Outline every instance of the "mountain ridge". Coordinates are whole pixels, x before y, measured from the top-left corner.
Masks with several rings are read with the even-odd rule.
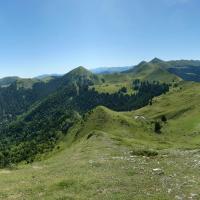
[[[153,98],[169,91],[170,87],[175,87],[182,79],[168,71],[171,67],[170,63],[155,58],[149,62],[142,62],[128,71],[117,74],[97,75],[81,66],[74,69],[60,77],[50,80],[46,82],[35,79],[20,79],[13,83],[8,87],[0,89],[0,116],[2,120],[0,129],[2,137],[2,141],[9,138],[10,151],[12,156],[17,155],[13,152],[17,145],[21,145],[17,151],[20,156],[17,159],[14,157],[11,158],[17,162],[24,160],[31,162],[37,154],[42,154],[46,151],[52,150],[57,143],[74,123],[81,118],[88,112],[97,106],[105,106],[116,111],[129,111],[140,108],[148,104],[152,104]],[[116,86],[116,90],[112,94],[107,91],[99,92],[99,88],[103,87],[107,88],[109,86]],[[30,144],[35,149],[35,153],[30,151]],[[6,150],[3,144],[2,149]],[[28,153],[24,155],[25,150]],[[21,136],[24,138],[22,142]],[[5,151],[3,151],[5,156]]]
[[[169,72],[170,64],[157,59],[152,61],[139,63],[134,72],[97,75],[80,66],[61,77],[45,81],[40,81],[33,79],[21,79],[4,88],[0,89],[0,111],[1,116],[0,129],[0,161],[1,189],[0,198],[8,198],[27,199],[75,199],[93,199],[95,194],[95,199],[130,199],[134,197],[145,200],[147,192],[154,199],[173,199],[177,191],[183,194],[190,192],[199,192],[198,182],[199,166],[199,148],[200,136],[199,99],[200,83],[188,82],[180,79],[174,80],[174,74]],[[168,188],[175,189],[170,194]],[[188,181],[190,187],[186,184],[181,184]],[[15,117],[11,118],[12,110]],[[26,190],[23,188],[26,183]]]

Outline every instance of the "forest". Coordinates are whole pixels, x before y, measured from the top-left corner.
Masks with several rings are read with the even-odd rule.
[[[94,108],[99,105],[105,106],[116,111],[131,111],[152,103],[153,98],[169,91],[169,85],[164,83],[143,81],[136,80],[131,84],[135,92],[132,94],[127,94],[127,88],[123,87],[118,91],[112,94],[106,93],[99,93],[89,87],[92,83],[89,81],[78,81],[71,84],[71,83],[61,88],[47,98],[38,103],[38,105],[31,107],[28,112],[18,117],[10,123],[3,124],[0,130],[1,137],[0,140],[0,167],[10,166],[21,161],[25,161],[28,163],[33,162],[35,158],[44,153],[46,153],[52,150],[60,139],[65,135],[70,127],[76,122],[83,119],[83,115]]]

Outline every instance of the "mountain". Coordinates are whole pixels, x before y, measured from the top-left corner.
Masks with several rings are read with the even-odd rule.
[[[155,58],[149,62],[147,62],[143,61],[133,68],[123,72],[124,73],[134,73],[136,77],[140,78],[138,79],[156,80],[156,79],[161,81],[166,80],[164,81],[179,80],[183,79],[181,80],[200,82],[200,61],[196,60],[184,60],[168,61],[164,61],[160,59],[156,58]]]
[[[67,82],[84,82],[86,80],[89,82],[94,83],[92,84],[97,83],[100,81],[97,75],[94,74],[85,68],[81,66],[77,67],[79,68],[76,68],[65,75],[64,74],[63,79]]]
[[[1,79],[0,80],[0,87],[7,87],[14,82],[20,78],[16,76],[12,76],[14,77],[5,77]]]
[[[34,103],[47,97],[48,95],[53,93],[59,89],[57,88],[63,87],[66,85],[71,84],[75,82],[81,82],[78,84],[82,84],[81,81],[87,81],[92,83],[93,82],[97,82],[99,81],[98,77],[82,67],[80,67],[76,69],[65,75],[64,76],[49,80],[50,81],[46,82],[36,79],[18,79],[7,87],[1,88],[0,91],[0,119],[4,121],[9,121],[13,119],[18,115],[28,110],[29,107]]]
[[[34,78],[35,79],[42,80],[40,81],[48,82],[53,79],[59,78],[60,77],[64,75],[56,74],[43,74],[45,75],[41,75]]]
[[[111,109],[118,111],[127,111],[143,107],[151,101],[153,97],[158,96],[169,91],[169,87],[167,84],[149,83],[137,82],[137,89],[135,88],[136,93],[131,95],[126,94],[126,88],[122,88],[117,92],[112,94],[102,93],[104,94],[99,93],[90,87],[96,84],[101,84],[101,79],[96,75],[82,67],[78,67],[60,78],[59,82],[59,86],[54,92],[51,88],[51,93],[46,96],[42,87],[38,88],[43,90],[37,91],[35,86],[31,89],[20,89],[24,97],[26,91],[28,91],[31,96],[30,101],[25,101],[26,105],[18,103],[24,111],[22,114],[17,116],[16,120],[13,120],[9,123],[3,124],[0,130],[0,150],[2,153],[2,165],[7,166],[10,161],[16,163],[23,161],[31,162],[39,155],[52,150],[61,138],[65,136],[70,128],[82,118],[84,118],[85,114],[100,105],[106,106]],[[13,90],[20,99],[21,95],[14,87]],[[45,84],[47,89],[51,81]],[[44,84],[42,81],[39,85]],[[17,108],[19,107],[15,107],[11,109]]]
[[[23,114],[8,124],[2,125],[0,132],[1,136],[0,140],[2,145],[0,145],[0,151],[3,152],[2,165],[8,165],[10,159],[13,162],[19,162],[23,160],[32,161],[36,155],[52,149],[57,141],[62,136],[62,132],[66,132],[75,121],[80,118],[79,114],[82,110],[76,104],[76,96],[83,91],[90,85],[100,81],[98,77],[82,67],[78,67],[65,75],[59,79],[53,80],[47,83],[41,82],[33,86],[33,89],[16,88],[16,84],[9,87],[3,92],[7,92],[12,96],[8,96],[2,93],[2,97],[7,98],[7,107],[3,105],[2,106],[4,112],[1,118],[5,117],[5,110],[7,108],[8,116],[12,117],[10,113],[17,115]],[[5,157],[6,153],[5,148],[10,149],[9,160]],[[56,90],[50,87],[53,84],[57,84]],[[8,142],[3,144],[4,139]],[[1,104],[5,103],[4,99]],[[11,101],[16,103],[10,104]],[[10,92],[13,91],[13,94]]]
[[[155,58],[149,62],[147,62],[143,61],[133,68],[122,73],[129,73],[133,74],[134,77],[138,79],[152,81],[158,81],[165,82],[180,81],[181,79],[181,78],[174,74],[169,72],[168,69],[168,63],[157,58]]]
[[[149,62],[142,61],[134,68],[122,73],[104,74],[94,74],[83,67],[79,67],[62,76],[46,81],[35,79],[24,79],[16,80],[7,87],[0,88],[0,161],[1,189],[0,198],[5,199],[120,199],[150,199],[173,199],[181,195],[188,198],[199,194],[198,178],[199,170],[199,160],[200,122],[199,115],[200,111],[199,98],[200,83],[187,82],[168,70],[173,67],[177,69],[186,66],[187,62],[174,61],[167,62],[156,58]],[[198,61],[194,67],[198,68]]]
[[[181,60],[177,61],[170,61],[167,63],[171,66],[168,67],[168,71],[171,73],[173,73],[182,78],[183,80],[190,81],[200,82],[200,61],[190,60]]]
[[[168,93],[154,99],[153,104],[132,112],[117,112],[102,106],[99,106],[86,113],[84,117],[76,122],[59,141],[52,153],[45,157],[39,157],[39,161],[26,165],[23,163],[18,166],[0,170],[1,178],[1,192],[0,197],[12,199],[13,195],[19,199],[22,197],[26,199],[34,199],[38,198],[49,199],[131,199],[154,199],[173,199],[180,194],[190,196],[190,193],[195,194],[199,194],[198,180],[199,168],[199,150],[198,150],[200,138],[199,131],[199,93],[200,87],[199,83],[180,83],[178,87],[174,88]],[[162,128],[160,133],[154,133],[154,124],[157,122],[161,123]],[[161,119],[164,114],[167,118],[167,122],[162,122]],[[35,152],[34,142],[30,146]],[[190,184],[183,184],[183,181]],[[26,150],[23,155],[26,156]],[[12,149],[17,151],[17,148]]]
[[[93,69],[91,69],[92,72],[96,74],[104,74],[119,73],[125,71],[131,68],[133,68],[133,66],[127,66],[123,67],[101,67]]]
[[[120,73],[114,74],[102,74],[96,75],[82,67],[80,67],[62,76],[54,77],[50,79],[46,79],[41,80],[37,79],[23,79],[16,77],[8,77],[0,80],[1,86],[0,91],[0,119],[4,121],[9,121],[13,119],[18,115],[28,110],[31,105],[39,101],[58,90],[59,88],[69,84],[74,85],[78,84],[81,85],[86,85],[85,81],[87,80],[87,84],[96,91],[103,93],[117,93],[122,87],[126,87],[128,94],[134,93],[133,86],[133,80],[139,79],[143,81],[147,80],[150,81],[156,81],[168,83],[173,82],[178,82],[182,80],[186,80],[199,81],[199,61],[189,61],[185,60],[175,61],[167,61],[167,62],[157,58],[155,58],[149,62],[144,61],[140,63],[136,66],[126,71]]]

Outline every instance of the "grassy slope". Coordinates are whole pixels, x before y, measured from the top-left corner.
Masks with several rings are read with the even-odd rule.
[[[51,158],[45,161],[26,166],[22,166],[17,170],[1,170],[0,175],[1,179],[0,184],[1,189],[0,194],[0,199],[48,199],[52,200],[59,199],[103,199],[107,200],[122,199],[173,199],[177,196],[184,196],[188,197],[199,193],[199,186],[198,182],[199,166],[198,164],[200,160],[197,153],[193,152],[179,152],[161,153],[156,157],[151,158],[139,156],[133,156],[129,153],[130,149],[120,146],[105,136],[102,136],[100,132],[98,136],[92,137],[88,140],[85,138],[71,147],[64,150],[58,153]],[[152,170],[156,168],[161,168],[164,174],[159,175]]]
[[[132,93],[132,82],[134,78],[132,74],[115,73],[113,74],[98,75],[100,78],[105,80],[105,83],[98,84],[94,86],[95,90],[101,93],[106,93],[106,92],[110,93],[114,93],[116,92],[123,87],[126,87],[128,89],[128,93]]]
[[[92,199],[172,199],[193,197],[191,199],[198,199],[200,194],[199,179],[199,170],[200,156],[198,151],[180,150],[176,148],[197,148],[199,140],[198,130],[200,130],[199,96],[200,85],[193,83],[183,84],[184,89],[176,88],[176,90],[155,99],[152,106],[148,106],[137,111],[122,113],[114,112],[104,107],[98,107],[85,117],[84,121],[80,122],[73,127],[60,145],[60,149],[54,152],[53,156],[40,162],[36,162],[31,165],[21,165],[16,169],[10,170],[8,169],[0,170],[0,185],[1,189],[0,194],[0,199]],[[167,115],[169,120],[163,129],[161,135],[155,135],[152,130],[152,126],[151,121],[159,118],[163,114]],[[156,151],[160,154],[154,157],[138,156],[130,154],[133,149],[138,155],[145,150],[150,151]],[[159,167],[163,173],[160,174],[152,170]],[[145,116],[146,120],[134,118],[139,115]]]
[[[128,71],[130,73],[134,73],[135,78],[137,78],[143,80],[153,81],[168,82],[176,81],[180,81],[181,79],[175,75],[170,73],[166,70],[167,66],[166,66],[167,64],[166,63],[161,61],[157,62],[152,62],[152,61],[148,63],[144,62],[141,63],[132,70]]]
[[[163,137],[166,137],[166,141],[172,141],[177,147],[194,148],[199,148],[200,140],[200,101],[199,103],[200,95],[200,85],[197,83],[182,83],[184,84],[179,86],[181,87],[176,89],[176,90],[155,99],[152,106],[148,106],[137,111],[135,113],[139,115],[142,115],[150,119],[159,119],[162,115],[166,115],[169,120],[167,124],[163,126]]]
[[[181,78],[167,71],[168,65],[166,62],[158,60],[159,61],[154,61],[155,59],[153,61],[146,63],[148,62],[142,62],[136,66],[132,69],[125,71],[127,72],[111,74],[99,75],[100,78],[105,80],[105,84],[99,84],[94,86],[97,91],[106,93],[104,92],[112,93],[117,92],[120,88],[124,86],[128,88],[128,93],[132,93],[134,92],[132,89],[132,84],[133,80],[138,79],[142,80],[143,81],[157,81],[161,82],[170,83],[173,81],[177,82],[181,81]]]

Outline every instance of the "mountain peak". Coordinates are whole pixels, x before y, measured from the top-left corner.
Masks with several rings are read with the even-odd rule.
[[[86,68],[82,66],[78,66],[78,67],[74,69],[78,70],[88,70]]]
[[[76,68],[66,74],[62,77],[64,85],[65,84],[70,82],[73,83],[71,82],[76,82],[82,84],[87,82],[87,83],[91,82],[90,83],[98,82],[100,81],[98,77],[90,71],[83,67],[84,66],[80,66]]]
[[[73,75],[71,74],[75,75],[88,74],[92,74],[92,72],[91,72],[82,66],[80,66],[70,71],[68,74],[70,74]]]
[[[156,57],[150,61],[150,63],[154,63],[152,64],[163,62],[162,60]]]

